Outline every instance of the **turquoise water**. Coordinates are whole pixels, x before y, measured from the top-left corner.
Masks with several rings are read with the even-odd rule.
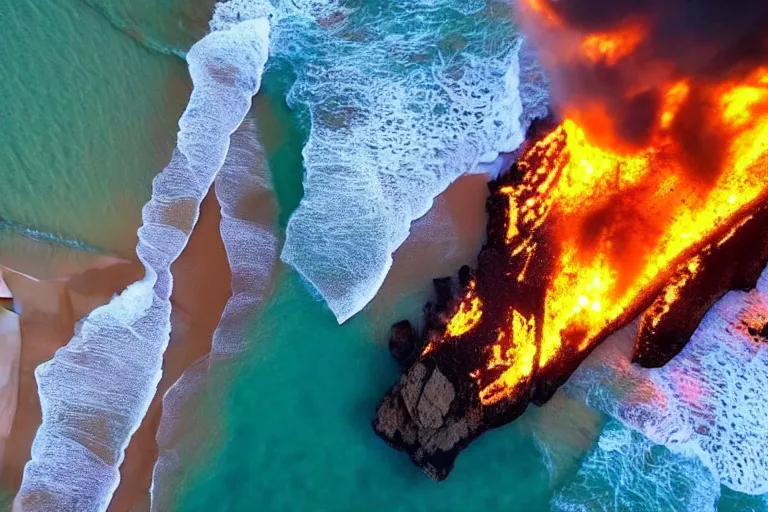
[[[151,178],[166,164],[174,145],[177,120],[186,103],[190,85],[184,62],[177,57],[154,52],[110,23],[103,13],[78,0],[24,0],[5,3],[0,21],[3,49],[3,79],[0,83],[0,138],[5,148],[0,153],[0,181],[4,195],[0,207],[0,219],[34,230],[128,256],[132,255],[141,207],[149,196]],[[162,2],[110,0],[116,11],[115,17],[154,11],[155,24],[176,25],[175,13]],[[182,48],[191,42],[190,37],[178,43]]]
[[[562,442],[571,464],[553,481],[530,429],[538,412],[534,410],[517,423],[484,435],[462,454],[450,479],[438,485],[427,479],[400,453],[394,452],[375,436],[369,426],[378,400],[399,375],[399,369],[389,357],[382,333],[397,316],[374,314],[370,308],[340,327],[326,307],[312,296],[296,274],[286,268],[275,293],[249,328],[250,351],[239,366],[221,412],[228,439],[209,459],[190,469],[176,510],[342,511],[367,509],[373,511],[547,510],[552,497],[575,478],[581,459],[591,448],[588,435],[583,454]],[[180,56],[203,32],[211,5],[206,2],[187,2],[39,0],[13,3],[0,18],[0,29],[7,53],[6,74],[20,79],[0,81],[0,92],[6,100],[0,114],[0,136],[12,150],[0,152],[4,200],[0,205],[0,217],[17,225],[105,249],[131,255],[140,207],[148,196],[151,177],[166,164],[175,139],[176,122],[188,96],[188,77]],[[255,105],[281,209],[279,225],[282,229],[303,195],[301,150],[309,134],[308,115],[298,104],[289,109],[285,99],[296,74],[284,57],[271,66]],[[766,509],[762,499],[723,490],[719,510],[741,511]],[[448,35],[468,27],[458,10],[454,19],[439,20]],[[586,504],[596,494],[611,495],[613,483],[594,474],[600,492],[583,495]],[[424,302],[406,297],[397,304],[398,311],[418,312]],[[359,12],[361,28],[384,2]],[[655,493],[652,477],[632,492]],[[446,48],[460,50],[462,38],[445,37]],[[594,502],[585,510],[598,510]]]
[[[285,268],[276,291],[249,328],[248,340],[251,350],[229,377],[234,377],[225,402],[217,410],[227,436],[222,446],[214,446],[210,458],[188,468],[175,510],[346,511],[516,511],[547,510],[558,494],[574,500],[586,510],[656,510],[626,505],[644,503],[643,496],[656,494],[672,461],[688,468],[663,447],[632,446],[635,459],[606,464],[590,464],[591,459],[605,460],[596,444],[604,418],[582,429],[577,411],[551,412],[548,421],[541,420],[543,413],[534,407],[516,423],[484,435],[459,457],[456,468],[447,481],[436,485],[413,466],[404,454],[395,452],[373,434],[370,424],[378,400],[399,375],[399,369],[389,356],[383,331],[401,316],[375,313],[371,307],[340,327],[326,306],[313,297],[297,273]],[[256,107],[280,208],[281,229],[302,197],[302,163],[298,153],[309,135],[309,113],[294,93],[290,109],[284,100],[296,75],[291,65],[313,61],[309,52],[292,61],[283,54],[273,60]],[[690,494],[676,492],[683,488],[697,492],[697,482],[681,474],[682,483],[669,486],[657,500],[673,510],[691,510]],[[719,511],[763,510],[763,500],[725,491],[719,501]],[[365,26],[388,5],[380,1],[354,14],[351,20]],[[392,307],[402,314],[417,315],[423,304],[418,292]],[[441,18],[447,34],[470,26],[457,10],[454,20]],[[629,498],[612,506],[612,498],[621,487]],[[443,44],[460,46],[467,41],[446,37]],[[621,463],[627,472],[618,480],[614,473]],[[692,464],[701,474],[706,476],[700,465]],[[709,490],[716,493],[717,484],[709,484]]]
[[[188,492],[180,501],[176,510],[248,510],[255,506],[262,511],[347,510],[457,511],[462,510],[544,510],[549,499],[548,474],[531,436],[514,426],[485,435],[460,457],[453,475],[441,484],[435,484],[418,471],[403,454],[394,452],[373,434],[370,424],[377,401],[400,374],[384,345],[370,335],[373,327],[364,313],[340,327],[325,306],[311,298],[295,273],[286,273],[275,296],[256,320],[249,338],[252,353],[239,371],[224,418],[230,439],[211,463],[202,465],[188,477]]]

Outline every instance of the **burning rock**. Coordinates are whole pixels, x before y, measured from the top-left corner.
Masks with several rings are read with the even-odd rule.
[[[749,133],[756,138],[747,156],[740,145],[730,149],[734,163],[704,195],[697,181],[688,181],[674,143],[664,138],[640,154],[628,157],[591,145],[576,122],[567,119],[529,147],[512,170],[491,186],[486,244],[479,255],[477,270],[462,269],[452,298],[446,299],[447,282],[438,282],[438,304],[428,305],[422,352],[380,403],[373,427],[393,447],[406,451],[417,465],[435,480],[447,477],[459,452],[484,431],[507,424],[522,414],[530,402],[540,405],[548,401],[598,343],[645,309],[633,359],[647,366],[663,365],[682,349],[708,308],[730,288],[751,288],[768,260],[768,171],[765,166],[768,132]]]
[[[643,312],[633,360],[648,367],[662,366],[682,350],[707,310],[730,288],[751,288],[768,260],[768,63],[768,4],[742,0],[736,2],[644,0],[625,2],[601,0],[522,0],[522,21],[551,79],[554,104],[563,117],[558,126],[541,127],[510,172],[492,185],[486,241],[475,271],[463,270],[457,292],[447,301],[443,282],[438,303],[428,306],[423,351],[381,402],[373,425],[378,434],[396,448],[404,450],[434,479],[446,478],[459,451],[481,433],[514,420],[532,403],[545,404],[601,340]]]

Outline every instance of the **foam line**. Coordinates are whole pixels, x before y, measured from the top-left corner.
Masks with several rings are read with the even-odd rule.
[[[523,140],[522,107],[519,91],[519,40],[511,24],[505,25],[502,16],[483,18],[484,0],[465,5],[465,16],[457,16],[455,1],[392,0],[381,13],[362,10],[335,15],[313,30],[299,20],[284,20],[276,31],[274,51],[300,63],[295,69],[298,78],[289,96],[289,104],[306,108],[311,120],[311,132],[303,151],[305,196],[289,221],[281,259],[295,268],[322,296],[340,323],[357,313],[374,297],[391,266],[393,252],[407,238],[411,222],[427,213],[435,197],[460,176],[518,147]],[[445,19],[458,19],[462,25],[454,29],[454,41],[445,34]]]
[[[172,282],[170,266],[183,250],[199,215],[199,206],[225,159],[231,135],[242,122],[259,87],[269,45],[269,22],[264,19],[243,21],[227,30],[211,33],[193,46],[187,57],[194,88],[188,105],[179,122],[178,142],[170,163],[154,180],[151,200],[143,207],[137,254],[146,269],[145,277],[130,286],[108,304],[96,309],[77,325],[74,336],[68,345],[58,350],[53,358],[36,369],[43,419],[32,446],[32,457],[25,467],[22,485],[13,506],[17,510],[49,510],[56,511],[105,510],[119,482],[119,468],[129,439],[138,427],[147,410],[161,376],[162,355],[169,340]]]
[[[279,240],[273,229],[277,209],[271,187],[266,160],[261,149],[253,117],[249,114],[232,138],[232,144],[225,163],[215,181],[216,196],[221,206],[222,220],[220,230],[232,273],[232,296],[227,303],[220,322],[213,335],[211,352],[186,370],[180,378],[165,394],[161,419],[157,435],[158,457],[153,473],[151,491],[151,511],[171,510],[187,460],[214,435],[213,429],[219,426],[209,421],[195,421],[195,414],[204,402],[202,392],[212,393],[216,391],[209,388],[209,374],[213,368],[235,360],[235,356],[245,351],[245,325],[254,314],[266,295],[277,260]],[[261,210],[262,215],[254,216],[254,210]]]
[[[768,463],[764,456],[768,449],[768,408],[764,394],[768,386],[768,343],[759,334],[768,316],[768,268],[761,277],[758,287],[750,292],[731,291],[708,312],[682,352],[661,369],[644,369],[630,363],[631,336],[609,340],[595,350],[564,387],[565,392],[585,399],[588,405],[611,415],[657,444],[666,446],[673,453],[697,457],[712,473],[718,482],[738,492],[757,495],[768,492]]]

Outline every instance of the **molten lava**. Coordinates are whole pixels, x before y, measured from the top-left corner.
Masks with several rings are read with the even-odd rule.
[[[508,277],[517,289],[542,288],[543,311],[527,314],[513,303],[487,346],[485,364],[471,372],[479,386],[481,402],[486,406],[514,396],[535,373],[557,366],[558,359],[589,350],[612,330],[635,315],[682,265],[685,271],[679,279],[665,287],[644,320],[651,329],[674,304],[681,288],[700,270],[700,254],[718,229],[741,220],[768,187],[768,82],[765,68],[753,72],[743,84],[724,83],[708,91],[718,107],[709,122],[718,123],[726,145],[724,164],[712,183],[690,169],[677,140],[672,136],[675,118],[684,106],[689,88],[686,81],[670,85],[650,146],[629,156],[593,145],[578,124],[568,119],[530,148],[519,161],[517,182],[497,189],[508,200],[505,239],[509,259],[519,260],[517,273]],[[474,282],[449,322],[444,339],[456,344],[483,323],[484,289],[476,289]],[[529,270],[532,260],[549,261],[546,275]]]

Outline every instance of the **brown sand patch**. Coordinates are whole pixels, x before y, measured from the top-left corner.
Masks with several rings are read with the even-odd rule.
[[[173,265],[174,287],[172,298],[171,338],[164,356],[163,375],[156,394],[141,425],[132,438],[126,452],[126,457],[120,469],[121,481],[109,507],[109,511],[149,510],[149,490],[154,466],[157,456],[156,435],[162,412],[162,398],[169,387],[173,385],[187,367],[210,351],[212,336],[231,291],[229,266],[219,231],[220,215],[219,206],[211,190],[201,206],[200,219],[193,232],[188,245],[179,258]]]

